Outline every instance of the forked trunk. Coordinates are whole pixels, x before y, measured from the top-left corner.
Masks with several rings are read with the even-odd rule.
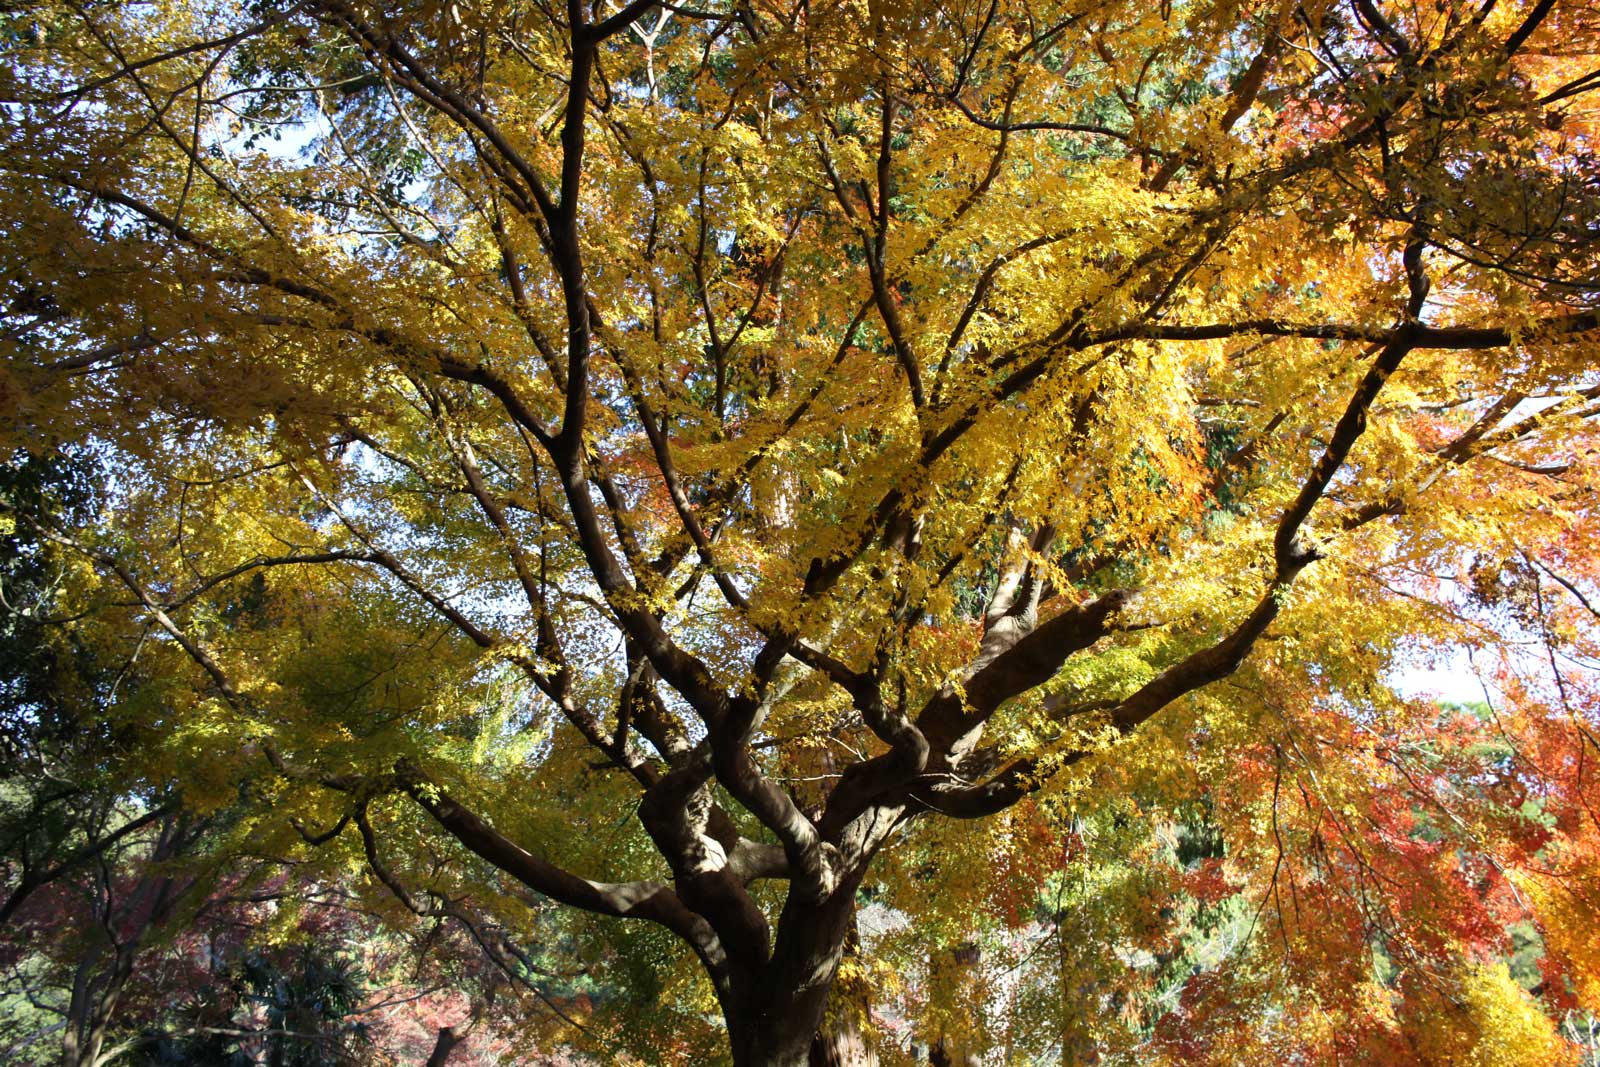
[[[790,896],[779,919],[772,957],[753,980],[734,992],[734,1009],[727,1012],[734,1067],[809,1067],[819,1033],[825,1030],[830,995],[847,943],[854,935],[855,893],[859,878],[843,883],[822,903],[803,903]],[[846,1052],[851,1044],[842,1033],[838,1042],[824,1041],[825,1048]],[[857,1059],[829,1061],[844,1067],[872,1067],[872,1061]]]
[[[836,969],[835,965],[813,974],[809,982],[802,979],[799,972],[786,969],[782,974],[770,974],[767,995],[756,994],[761,1003],[740,1020],[729,1019],[729,1032],[734,1067],[807,1067],[814,1040],[824,1023],[828,992]]]

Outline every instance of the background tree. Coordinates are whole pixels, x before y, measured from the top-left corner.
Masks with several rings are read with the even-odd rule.
[[[140,734],[158,678],[147,675],[149,628],[98,648],[78,624],[95,611],[60,615],[62,600],[88,591],[71,576],[81,557],[37,534],[45,523],[88,524],[107,489],[93,457],[74,452],[47,460],[21,454],[0,467],[0,502],[9,533],[0,544],[0,579],[6,613],[0,644],[7,666],[0,810],[0,1053],[19,1062],[184,1064],[367,1062],[375,1056],[466,1062],[464,1045],[511,1054],[545,1032],[535,1019],[559,1020],[562,982],[534,959],[543,950],[510,944],[503,931],[446,917],[406,938],[396,936],[380,917],[392,897],[378,886],[377,909],[348,886],[341,871],[317,871],[283,857],[252,854],[249,791],[205,814],[184,802],[180,782],[145,778],[142,763],[158,742]],[[225,611],[236,633],[258,620],[261,590],[245,588],[245,601]],[[512,1009],[521,1040],[507,1040],[499,1025]],[[104,653],[120,644],[127,656],[109,661]]]
[[[999,871],[1026,880],[1029,812],[1060,831],[1080,804],[1115,826],[1145,803],[1208,805],[1232,878],[1255,904],[1251,969],[1183,981],[1181,1058],[1344,1047],[1446,1062],[1560,1056],[1547,1011],[1484,958],[1510,908],[1541,931],[1548,1005],[1595,1008],[1592,642],[1594,341],[1597,319],[1596,15],[1579,3],[1096,3],[624,5],[414,4],[401,9],[313,0],[244,6],[40,3],[4,15],[5,403],[15,445],[84,442],[115,464],[113,499],[88,523],[34,519],[34,535],[77,554],[116,606],[83,627],[106,646],[150,628],[145,772],[205,813],[250,783],[257,848],[357,857],[410,916],[490,915],[520,944],[541,899],[580,909],[683,1036],[665,1048],[645,1023],[623,1036],[660,1060],[721,1045],[739,1066],[841,1055],[828,1003],[864,895],[882,894],[929,932],[981,925]],[[1394,670],[1432,647],[1501,654],[1504,710],[1449,719],[1395,691]],[[1119,954],[1061,994],[1094,1029],[1141,965]],[[1249,1009],[1272,984],[1326,1024],[1288,1029]],[[1160,911],[1138,933],[1173,952]],[[943,944],[983,958],[973,930]],[[1058,1026],[1060,1047],[1102,1039]],[[695,1028],[714,1003],[726,1034]],[[659,928],[620,936],[614,918]]]
[[[76,561],[36,534],[43,515],[80,524],[88,521],[103,490],[91,459],[79,453],[45,459],[22,454],[0,468],[0,494],[8,534],[0,544],[0,584],[5,594],[0,650],[5,666],[4,730],[0,746],[0,860],[6,876],[0,923],[5,930],[4,1041],[10,1054],[54,1046],[68,1067],[97,1067],[127,1050],[113,1035],[112,1020],[151,939],[173,923],[198,879],[168,866],[194,852],[207,824],[180,809],[170,787],[125,780],[128,738],[107,713],[117,687],[136,684],[134,660],[113,671],[62,627],[71,620],[53,614]]]

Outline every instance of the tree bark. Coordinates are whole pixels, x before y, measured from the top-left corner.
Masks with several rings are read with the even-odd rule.
[[[871,993],[869,984],[861,975],[836,976],[822,1025],[813,1039],[808,1058],[808,1067],[879,1067],[879,1056],[866,1037],[870,1027]],[[844,960],[859,960],[861,955],[860,935],[856,917],[852,914],[844,950]]]
[[[734,1010],[728,1013],[729,1033],[735,1067],[807,1067],[813,1046],[824,1023],[831,989],[854,926],[855,896],[861,877],[857,874],[846,878],[824,899],[813,904],[792,890],[777,924],[772,957],[753,982],[736,991]]]
[[[465,1041],[476,1019],[460,1024],[442,1027],[438,1030],[434,1047],[426,1063],[426,1067],[444,1067],[454,1050]]]
[[[854,1014],[847,1014],[835,1019],[825,1019],[825,1026],[813,1039],[807,1062],[809,1067],[879,1067],[879,1058],[875,1050],[868,1044]]]

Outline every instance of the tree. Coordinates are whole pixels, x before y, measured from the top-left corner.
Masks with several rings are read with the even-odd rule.
[[[0,774],[0,1047],[6,1056],[43,1060],[52,1044],[63,1067],[91,1067],[126,1060],[151,1063],[352,1062],[402,1053],[442,1066],[468,1042],[507,1053],[541,1036],[533,1014],[560,1017],[544,986],[549,976],[496,929],[457,909],[410,939],[393,936],[379,917],[391,898],[354,898],[339,878],[298,863],[287,877],[280,857],[252,855],[249,795],[202,816],[183,803],[181,783],[143,780],[139,758],[149,747],[137,737],[141,698],[157,681],[144,675],[139,634],[126,661],[106,663],[56,609],[80,559],[37,532],[47,523],[86,524],[106,489],[89,457],[71,454],[46,461],[23,455],[0,467],[0,497],[12,526],[0,546],[0,581],[6,609],[0,647],[7,666]],[[507,1011],[517,1010],[516,1042],[499,1032]]]
[[[652,949],[651,994],[691,1027],[715,998],[732,1063],[787,1065],[841,1054],[827,1004],[864,896],[885,894],[931,931],[1026,875],[1013,835],[1035,818],[1061,832],[1080,803],[1115,825],[1148,805],[1208,804],[1230,845],[1228,878],[1255,903],[1257,962],[1372,1048],[1469,1063],[1477,1042],[1546,1049],[1538,1001],[1498,1031],[1475,1016],[1445,1033],[1427,1020],[1512,996],[1486,962],[1493,907],[1514,907],[1541,929],[1555,1002],[1595,1008],[1595,883],[1592,507],[1600,200],[1594,152],[1600,17],[1578,2],[1321,3],[625,4],[266,2],[224,7],[175,3],[31,4],[4,14],[5,400],[11,444],[36,451],[80,441],[115,467],[115,501],[88,524],[38,522],[37,533],[93,564],[80,592],[105,608],[80,625],[113,648],[146,625],[165,684],[144,710],[149,766],[203,812],[251,781],[274,847],[345,850],[418,916],[469,904],[515,929],[532,898],[645,925],[616,956]],[[1434,646],[1506,655],[1503,713],[1450,719],[1396,691],[1393,672]],[[1221,1034],[1316,1046],[1317,1033],[1248,1021],[1267,984],[1209,974],[1184,984],[1187,1056]],[[1106,957],[1074,993],[1090,1020],[1127,1000]]]
[[[0,869],[5,875],[5,895],[0,900],[0,948],[4,977],[0,985],[0,1033],[10,1055],[55,1035],[63,1065],[97,1067],[127,1050],[110,1038],[112,1021],[148,942],[172,922],[199,881],[165,866],[192,853],[207,828],[159,790],[144,790],[119,775],[127,747],[105,713],[110,693],[130,682],[131,662],[120,672],[104,670],[88,650],[57,633],[52,616],[56,595],[76,562],[36,533],[42,515],[83,522],[102,490],[86,457],[69,455],[47,460],[26,456],[0,467],[0,496],[10,523],[0,547],[0,586],[6,594],[0,632],[0,654],[6,666],[0,758]]]

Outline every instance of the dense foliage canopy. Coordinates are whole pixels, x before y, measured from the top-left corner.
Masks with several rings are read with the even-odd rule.
[[[0,444],[4,444],[7,937],[53,893],[79,893],[78,939],[11,941],[4,963],[42,1022],[61,1016],[68,1063],[175,1048],[116,1021],[141,952],[197,960],[185,928],[263,924],[264,948],[230,950],[236,990],[332,989],[299,1025],[323,1033],[362,998],[340,963],[281,950],[335,894],[349,924],[382,920],[420,958],[412,982],[484,991],[601,1061],[783,1065],[931,1056],[934,1062],[1517,1064],[1574,1062],[1600,1008],[1600,522],[1600,10],[1582,0],[882,0],[545,3],[541,0],[28,0],[0,12]],[[1442,704],[1417,678],[1430,663],[1482,686]],[[297,1041],[281,994],[261,1025]],[[206,1015],[211,1039],[238,1036],[231,1008]]]

